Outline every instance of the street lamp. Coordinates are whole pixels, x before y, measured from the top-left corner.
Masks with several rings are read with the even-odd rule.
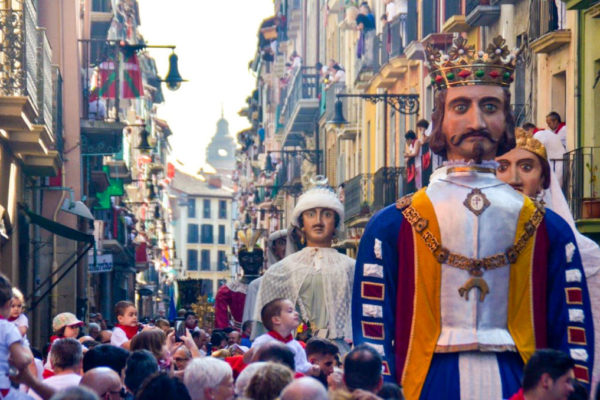
[[[141,49],[150,48],[165,48],[173,50],[169,57],[169,68],[166,78],[160,81],[164,82],[169,90],[174,91],[178,90],[180,87],[182,82],[187,82],[181,76],[178,70],[178,56],[175,54],[174,49],[177,47],[174,45],[158,45],[136,44],[129,44],[124,41],[119,42],[119,46],[123,49],[127,51],[136,51]]]

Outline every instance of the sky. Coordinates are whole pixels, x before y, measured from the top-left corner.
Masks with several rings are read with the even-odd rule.
[[[221,107],[228,122],[230,134],[235,138],[236,133],[250,125],[246,118],[238,116],[237,112],[246,105],[245,101],[255,86],[255,78],[248,68],[249,61],[254,57],[257,47],[257,32],[261,21],[273,15],[273,0],[138,0],[141,22],[140,31],[149,45],[177,45],[175,52],[179,58],[179,71],[182,77],[188,80],[176,92],[169,91],[163,84],[164,103],[158,106],[158,117],[167,121],[173,132],[170,142],[173,149],[172,158],[185,164],[176,166],[188,172],[196,173],[205,161],[205,149],[216,130],[216,124],[221,114]],[[163,78],[167,75],[170,49],[149,49],[157,64],[159,75]]]

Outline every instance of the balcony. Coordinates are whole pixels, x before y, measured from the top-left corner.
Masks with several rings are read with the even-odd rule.
[[[472,27],[481,26],[489,26],[499,18],[500,14],[500,5],[489,5],[490,1],[488,0],[467,0],[466,9],[466,24]]]
[[[344,183],[344,198],[345,222],[350,225],[356,226],[357,220],[364,218],[366,224],[366,221],[370,215],[370,208],[369,203],[373,196],[373,182],[371,174],[360,174],[349,180]]]
[[[402,175],[404,168],[394,167],[382,167],[375,173],[373,178],[374,192],[373,210],[376,211],[393,203],[400,197],[400,179],[402,179]]]
[[[54,115],[60,105],[54,105],[55,95],[53,69],[51,62],[51,51],[44,28],[36,27],[37,14],[31,0],[22,1],[22,9],[0,10],[0,37],[5,39],[0,49],[0,127],[4,132],[3,138],[7,141],[8,147],[23,160],[25,172],[37,176],[56,175],[60,166],[60,154],[55,150],[57,146],[54,131]]]
[[[380,54],[381,54],[379,62],[381,66],[385,64],[392,58],[402,56],[407,42],[407,14],[399,14],[391,21],[384,26],[381,36],[381,49]]]
[[[528,44],[534,53],[550,53],[565,45],[569,44],[571,40],[571,31],[565,28],[566,6],[562,2],[558,8],[554,2],[549,2],[541,0],[534,0],[532,6],[532,16],[530,24],[529,34],[532,41]]]
[[[318,96],[320,92],[320,74],[315,67],[301,67],[296,70],[294,75],[290,80],[280,118],[285,122],[283,146],[300,146],[304,144],[304,134],[311,134],[314,132],[317,119],[319,115],[319,101]]]
[[[100,250],[105,253],[108,252],[112,253],[115,265],[119,264],[127,266],[133,266],[135,262],[135,246],[129,236],[134,224],[129,225],[124,218],[120,215],[121,211],[114,208],[106,210],[100,210],[94,209],[93,213],[96,221],[103,221],[98,226],[102,227],[102,233],[100,231],[102,248]]]
[[[119,79],[123,75],[119,72],[124,69],[121,60],[119,47],[113,42],[102,40],[91,39],[89,40],[80,40],[82,52],[83,88],[83,105],[80,117],[81,137],[81,150],[83,155],[110,155],[120,152],[122,147],[123,130],[126,125],[120,121],[121,103],[131,100],[124,98]]]
[[[357,41],[357,45],[361,48],[361,56],[356,58],[355,63],[355,70],[354,82],[356,87],[360,89],[365,89],[368,85],[369,82],[377,72],[379,68],[381,37],[375,34],[375,31],[369,31],[363,38],[365,39]]]
[[[92,22],[110,23],[113,17],[113,13],[111,4],[111,0],[92,0],[91,17]]]

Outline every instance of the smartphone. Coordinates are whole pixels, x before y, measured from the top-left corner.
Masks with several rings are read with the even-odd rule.
[[[185,321],[183,320],[176,320],[175,323],[175,341],[178,342],[182,342],[181,336],[186,336],[186,332]]]

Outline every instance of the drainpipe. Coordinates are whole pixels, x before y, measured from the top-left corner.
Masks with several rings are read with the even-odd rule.
[[[583,28],[584,21],[581,10],[577,10],[577,20],[578,30],[577,28],[578,35],[576,44],[577,48],[577,68],[575,69],[577,74],[577,84],[575,96],[576,106],[576,121],[575,132],[580,132],[580,134],[576,134],[576,148],[582,147],[585,144],[582,136],[582,103],[581,105],[583,82],[583,74],[581,71],[583,55],[583,40],[584,26]]]

